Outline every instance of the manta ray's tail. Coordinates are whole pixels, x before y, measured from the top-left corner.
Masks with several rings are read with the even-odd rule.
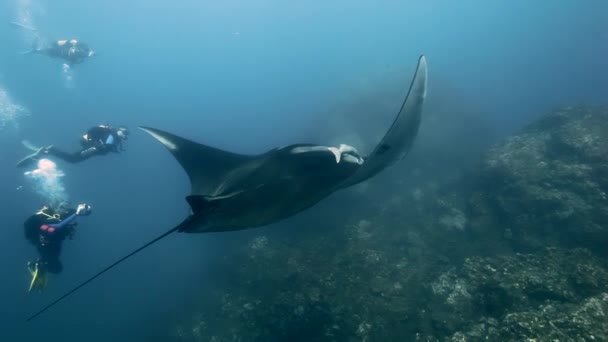
[[[172,233],[179,230],[181,227],[189,222],[189,219],[187,219],[177,226],[164,233],[130,253],[108,266],[103,269],[96,274],[91,277],[75,287],[63,295],[34,314],[28,317],[26,321],[30,321],[46,311],[66,298],[104,273],[108,271],[129,258],[148,247],[166,237]]]

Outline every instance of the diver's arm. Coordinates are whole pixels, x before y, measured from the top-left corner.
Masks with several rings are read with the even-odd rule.
[[[77,216],[88,216],[91,212],[91,208],[89,205],[85,204],[80,204],[75,212],[60,222],[59,223],[47,225],[50,227],[54,227],[57,231],[65,227],[69,224],[76,219]]]
[[[54,224],[48,224],[47,226],[54,228],[56,229],[54,230],[60,230],[63,228],[64,228],[74,220],[77,216],[76,212],[75,212],[69,216],[65,219],[58,223]]]

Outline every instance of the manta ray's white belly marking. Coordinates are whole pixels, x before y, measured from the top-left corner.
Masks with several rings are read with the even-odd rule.
[[[360,165],[363,163],[363,159],[355,148],[349,145],[344,144],[340,144],[338,148],[334,147],[322,146],[302,146],[293,148],[289,153],[295,154],[313,152],[330,151],[335,157],[337,163],[343,160],[349,163],[355,163]]]

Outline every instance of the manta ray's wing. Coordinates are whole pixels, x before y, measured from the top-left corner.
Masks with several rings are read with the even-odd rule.
[[[412,80],[408,93],[394,122],[379,144],[375,148],[356,173],[345,182],[341,187],[347,187],[364,181],[375,175],[387,167],[395,163],[404,157],[409,151],[417,135],[420,124],[423,104],[427,90],[427,65],[425,57],[421,56],[419,59],[415,74]]]
[[[150,134],[165,146],[173,155],[181,165],[188,175],[190,179],[192,188],[192,194],[203,195],[214,195],[213,192],[224,179],[227,174],[234,169],[243,165],[254,157],[229,152],[200,144],[161,130],[147,127],[138,127]]]

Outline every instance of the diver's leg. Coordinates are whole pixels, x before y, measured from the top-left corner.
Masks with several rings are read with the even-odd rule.
[[[78,152],[72,153],[65,152],[58,149],[51,145],[46,151],[46,153],[61,159],[70,163],[76,163],[87,159],[96,153],[96,147],[92,147]]]
[[[61,252],[61,242],[56,242],[56,243],[48,245],[47,244],[47,248],[43,249],[41,255],[41,261],[43,261],[44,266],[44,270],[53,273],[59,273],[62,271],[63,267],[59,259]]]
[[[56,274],[56,273],[60,273],[62,271],[63,267],[58,257],[54,257],[56,258],[51,258],[46,260],[46,271]]]
[[[90,147],[79,152],[80,157],[79,155],[80,160],[85,160],[95,155],[102,154],[103,154],[103,149],[99,147]]]

